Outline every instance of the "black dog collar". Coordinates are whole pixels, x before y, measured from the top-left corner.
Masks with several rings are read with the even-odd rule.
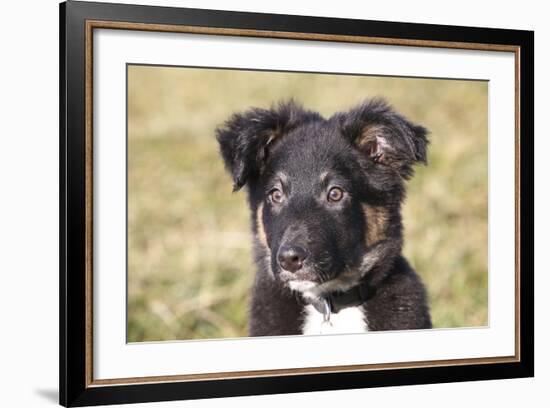
[[[318,312],[326,316],[326,305],[328,304],[331,313],[337,313],[343,309],[350,307],[362,305],[364,303],[374,295],[374,290],[365,281],[344,292],[332,292],[318,299],[307,299],[306,303],[313,305]]]

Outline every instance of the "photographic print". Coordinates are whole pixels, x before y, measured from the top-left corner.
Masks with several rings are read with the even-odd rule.
[[[366,331],[479,327],[488,324],[488,81],[444,79],[127,64],[128,185],[128,342],[290,335],[362,333]]]
[[[533,376],[533,336],[533,32],[524,31],[156,7],[71,1],[60,6],[60,403],[75,406],[314,391]]]

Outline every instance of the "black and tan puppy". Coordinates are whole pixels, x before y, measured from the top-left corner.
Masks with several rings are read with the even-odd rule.
[[[224,161],[234,180],[234,190],[247,186],[255,245],[255,259],[258,267],[252,297],[249,329],[252,336],[332,333],[353,333],[373,330],[430,329],[431,323],[424,286],[417,275],[401,254],[403,241],[401,205],[405,196],[405,180],[412,176],[414,163],[426,162],[427,130],[412,123],[396,112],[382,100],[374,98],[347,112],[337,113],[327,119],[290,101],[268,110],[254,109],[234,115],[216,131]]]

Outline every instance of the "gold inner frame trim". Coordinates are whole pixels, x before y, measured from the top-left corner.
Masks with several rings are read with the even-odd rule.
[[[85,106],[85,152],[86,156],[85,195],[86,199],[85,208],[86,225],[85,240],[86,330],[85,383],[86,387],[95,387],[149,383],[165,383],[170,382],[212,380],[325,373],[349,372],[428,367],[455,366],[477,364],[511,363],[520,361],[520,185],[520,46],[511,45],[474,43],[358,36],[276,31],[157,24],[94,20],[87,20],[85,27]],[[93,372],[93,32],[96,28],[140,31],[165,32],[210,35],[284,39],[389,45],[505,52],[513,52],[515,56],[515,354],[511,356],[387,363],[333,366],[291,368],[285,369],[221,372],[195,374],[107,379],[93,379]]]
[[[201,374],[176,375],[144,377],[133,377],[113,379],[102,379],[94,380],[90,386],[95,387],[115,385],[127,385],[145,383],[162,383],[169,382],[210,380],[247,378],[256,377],[267,377],[291,375],[329,373],[386,370],[401,368],[438,367],[453,365],[489,364],[518,361],[513,356],[507,357],[473,358],[469,359],[442,360],[420,361],[402,363],[398,362],[394,363],[369,364],[365,365],[351,365],[281,369],[226,372],[209,373]]]

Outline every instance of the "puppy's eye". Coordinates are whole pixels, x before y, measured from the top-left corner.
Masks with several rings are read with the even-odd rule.
[[[338,187],[334,187],[329,190],[329,191],[327,195],[327,200],[330,202],[338,202],[342,199],[344,195],[344,191],[340,188]]]
[[[282,191],[276,188],[272,190],[271,190],[269,194],[269,199],[270,197],[271,202],[278,204],[282,203],[284,200],[284,195]]]

